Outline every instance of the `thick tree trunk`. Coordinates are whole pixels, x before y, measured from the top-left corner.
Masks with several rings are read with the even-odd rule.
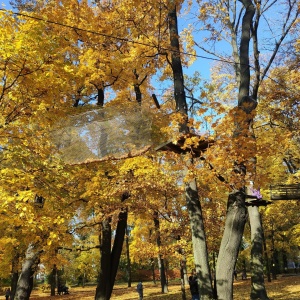
[[[18,280],[17,287],[14,299],[17,300],[27,300],[29,299],[32,287],[32,283],[33,275],[36,270],[39,259],[40,256],[42,252],[41,250],[37,250],[35,246],[32,244],[30,244],[27,249],[26,252],[23,264],[22,265],[22,269]]]
[[[248,209],[250,221],[251,233],[251,242],[252,246],[251,251],[251,300],[268,300],[268,298],[264,283],[263,260],[263,232],[260,215],[258,207],[253,207],[249,206]]]
[[[11,300],[14,300],[15,295],[16,291],[17,285],[19,274],[18,272],[13,272],[11,282]]]
[[[110,224],[111,220],[110,218],[105,220],[102,223],[102,234],[100,244],[101,259],[100,262],[100,270],[98,278],[97,288],[96,289],[95,300],[106,300],[107,288],[108,288],[111,275],[110,272],[111,272],[110,268],[111,262],[111,241],[112,235],[111,226]]]
[[[244,228],[247,218],[247,210],[245,204],[245,195],[242,190],[233,194],[230,194],[228,200],[228,205],[225,224],[225,228],[222,239],[217,262],[216,273],[217,292],[219,300],[233,300],[233,274],[244,230]]]
[[[116,229],[113,247],[111,250],[112,229],[111,231],[111,219],[107,219],[102,222],[102,238],[100,243],[101,245],[100,249],[101,253],[100,269],[96,291],[95,300],[109,300],[111,296],[113,289],[121,255],[123,245],[125,237],[125,233],[127,225],[127,221],[128,213],[126,208],[123,208],[118,216],[117,228]],[[126,192],[124,192],[121,199],[121,202],[125,201],[130,195]]]
[[[211,276],[209,266],[205,232],[201,206],[198,195],[196,180],[195,179],[186,185],[186,197],[187,207],[189,214],[191,227],[193,248],[194,260],[198,281],[200,289],[199,290],[201,299],[213,299],[213,291],[211,281]]]
[[[245,204],[245,188],[243,187],[229,195],[226,219],[224,232],[220,248],[217,264],[216,274],[218,299],[223,300],[229,300],[233,299],[233,274],[243,233],[247,215],[247,210]],[[251,35],[251,26],[255,11],[254,5],[251,0],[240,0],[245,7],[244,15],[242,19],[242,27],[239,58],[240,62],[240,80],[238,98],[238,105],[237,114],[245,115],[243,119],[237,118],[235,125],[236,126],[234,135],[237,151],[243,151],[242,147],[248,147],[248,141],[255,145],[255,139],[252,128],[253,118],[251,112],[255,109],[257,104],[256,99],[249,98],[250,84],[249,46]],[[255,150],[245,162],[241,159],[236,162],[237,170],[240,174],[242,182],[241,186],[245,185],[247,171],[250,176],[255,174]],[[239,139],[242,136],[247,140],[240,144]],[[246,164],[248,169],[246,170]]]
[[[240,80],[238,103],[239,107],[251,117],[245,119],[241,127],[244,128],[248,125],[248,137],[252,142],[252,150],[256,146],[255,137],[252,126],[253,122],[253,117],[250,116],[251,112],[256,108],[257,103],[258,81],[256,82],[253,95],[249,98],[250,84],[249,47],[251,36],[251,28],[253,28],[253,18],[255,14],[255,8],[251,0],[241,0],[245,9],[245,12],[242,21],[242,33],[240,45],[240,61],[241,65],[240,72]],[[251,237],[252,241],[251,260],[252,267],[251,288],[251,299],[268,299],[264,284],[263,263],[263,234],[258,209],[257,207],[253,207],[248,210],[250,214]],[[247,172],[250,172],[250,176],[254,176],[256,172],[256,153],[253,153],[251,157],[248,160]],[[257,52],[257,37],[255,31],[253,37],[254,37],[255,48]],[[259,71],[258,61],[256,61],[256,71]]]

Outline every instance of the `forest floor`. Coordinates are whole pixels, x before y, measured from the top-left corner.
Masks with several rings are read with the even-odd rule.
[[[300,300],[300,274],[295,275],[285,276],[278,275],[277,279],[271,282],[265,281],[265,283],[268,295],[272,300]],[[86,287],[74,287],[70,288],[70,295],[53,296],[49,296],[49,290],[46,294],[37,289],[32,292],[30,299],[33,300],[52,300],[56,299],[73,300],[94,300],[96,286],[88,286]],[[158,282],[156,285],[151,282],[144,282],[144,299],[159,300],[181,300],[182,298],[180,287],[180,280],[174,280],[169,285],[169,294],[161,294],[161,290]],[[111,299],[116,300],[129,300],[138,299],[138,295],[136,291],[136,283],[132,283],[132,287],[128,288],[126,284],[116,284]],[[239,280],[234,282],[234,300],[245,300],[250,299],[250,279],[246,280]],[[191,299],[189,289],[186,290],[187,300]]]

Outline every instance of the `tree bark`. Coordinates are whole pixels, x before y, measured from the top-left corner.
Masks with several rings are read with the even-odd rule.
[[[233,274],[243,233],[247,215],[247,210],[245,204],[245,188],[242,187],[237,190],[236,189],[229,195],[224,234],[222,238],[217,264],[216,275],[218,300],[229,300],[233,299]],[[238,98],[238,108],[237,113],[246,113],[244,119],[236,121],[235,126],[234,138],[238,140],[241,135],[248,138],[249,141],[254,138],[251,131],[253,122],[251,112],[256,108],[257,102],[249,96],[250,86],[249,43],[250,45],[252,19],[255,13],[255,9],[251,0],[241,0],[244,7],[245,11],[242,21],[242,27],[239,58],[240,64],[240,80]],[[241,179],[245,181],[246,172],[245,161],[237,161],[238,172],[241,174]],[[248,161],[248,166],[251,166],[252,175],[254,175],[255,169],[255,158],[250,157]],[[235,144],[236,148],[239,149],[244,145]],[[241,182],[241,186],[245,186],[245,182]],[[233,143],[239,143],[234,140]]]
[[[165,264],[164,260],[161,254],[159,254],[158,257],[158,263],[160,276],[161,290],[162,293],[168,293],[168,288],[166,275]]]
[[[238,99],[239,105],[242,100],[244,96],[249,96],[250,86],[250,75],[249,52],[249,48],[252,19],[253,19],[255,12],[255,8],[251,0],[241,0],[246,10],[242,22],[242,33],[240,45],[240,78],[239,95]]]
[[[35,245],[31,244],[30,243],[26,251],[24,261],[22,265],[22,269],[18,280],[17,287],[14,299],[17,300],[28,300],[30,296],[32,288],[32,283],[33,275],[36,270],[39,260],[40,256],[42,252],[41,250],[36,249]]]
[[[188,209],[191,227],[192,238],[194,258],[195,267],[197,275],[200,295],[201,299],[213,299],[213,291],[211,281],[211,277],[208,259],[208,255],[206,241],[206,237],[204,228],[204,224],[201,207],[199,199],[197,187],[196,180],[194,179],[186,185],[186,195],[187,209]]]
[[[14,257],[13,255],[12,265],[12,269],[11,284],[11,300],[14,300],[15,294],[16,292],[19,275],[18,264],[19,266],[19,253],[15,253]]]
[[[131,287],[132,280],[131,271],[131,263],[130,256],[129,239],[129,234],[128,225],[126,228],[126,249],[127,265],[127,269],[128,283],[128,287]]]
[[[247,210],[245,204],[245,195],[242,190],[229,195],[228,201],[228,205],[225,224],[225,228],[222,239],[217,262],[216,273],[217,292],[219,300],[233,300],[233,274],[244,230],[244,228],[247,218]]]
[[[187,272],[186,265],[186,260],[185,256],[181,259],[180,264],[180,272],[181,284],[181,288],[182,300],[186,300],[186,287],[185,289],[186,284],[188,284]]]
[[[156,280],[155,269],[155,262],[154,258],[151,258],[151,264],[152,278],[153,283],[156,284]]]
[[[112,238],[111,221],[110,217],[102,222],[102,238],[100,243],[101,245],[100,249],[101,253],[100,269],[96,291],[95,300],[109,300],[111,296],[118,268],[125,236],[125,232],[127,225],[127,219],[128,215],[127,208],[122,208],[118,216],[117,226],[114,241],[112,249],[111,248],[112,243],[111,240]],[[130,195],[128,193],[124,192],[121,199],[121,202],[125,201]]]
[[[187,119],[187,106],[184,85],[183,71],[182,66],[180,54],[178,27],[176,7],[175,5],[169,13],[169,20],[170,42],[172,50],[171,58],[172,56],[172,61],[171,65],[173,73],[174,91],[174,95],[176,103],[176,110],[181,113],[185,118],[185,122],[181,124],[180,131],[183,132],[188,132]]]
[[[166,277],[165,266],[163,257],[160,252],[158,255],[158,263],[160,275],[161,289],[162,293],[168,293],[168,289]],[[156,232],[156,239],[157,245],[160,251],[161,242],[160,233],[160,226],[158,216],[158,212],[154,212],[154,216],[153,221],[154,219],[154,224]]]
[[[97,104],[98,106],[103,107],[104,105],[104,101],[105,97],[104,92],[104,88],[100,88],[95,85],[97,89]]]
[[[250,220],[251,234],[251,245],[252,243],[251,253],[251,300],[269,300],[266,291],[264,283],[263,260],[263,232],[260,215],[258,207],[254,206],[254,207],[249,206],[248,211]]]
[[[51,296],[55,296],[55,290],[58,286],[57,285],[57,269],[56,265],[54,265],[51,273],[50,282],[51,292]]]
[[[194,259],[198,280],[199,290],[202,300],[208,299],[212,299],[213,295],[209,268],[208,257],[202,212],[197,189],[196,179],[194,179],[186,185],[185,191],[187,206],[189,213],[192,231],[192,238],[194,255]],[[183,72],[180,53],[176,6],[174,5],[169,13],[169,20],[170,42],[172,49],[172,60],[171,64],[173,73],[174,91],[174,96],[176,104],[176,110],[182,114],[185,120],[180,125],[180,132],[187,133],[189,130],[187,123],[188,119],[186,97],[184,87],[184,83]],[[189,164],[193,164],[192,160],[190,160]]]
[[[100,250],[101,254],[100,265],[100,270],[98,278],[97,288],[96,289],[95,300],[106,300],[107,288],[108,290],[109,283],[111,276],[110,272],[111,258],[111,238],[112,233],[111,228],[111,223],[110,225],[111,219],[109,218],[102,222],[102,234],[100,238]]]
[[[111,270],[110,285],[107,296],[107,299],[110,299],[115,281],[122,251],[122,249],[125,237],[125,233],[127,225],[127,219],[128,215],[127,208],[122,208],[121,212],[119,213],[117,226],[115,236],[113,247],[111,254]]]
[[[13,272],[11,282],[11,300],[14,300],[15,298],[15,296],[17,285],[19,274],[17,271],[15,272]]]
[[[249,47],[251,31],[252,29],[255,60],[255,65],[256,77],[254,81],[254,85],[252,97],[253,101],[257,101],[258,90],[260,79],[259,53],[258,49],[257,32],[258,23],[260,11],[257,11],[256,19],[254,26],[255,30],[253,30],[253,24],[252,24],[255,13],[255,8],[251,0],[241,0],[246,10],[242,22],[242,33],[240,51],[241,73],[241,79],[238,102],[240,107],[248,114],[257,106],[255,105],[247,112],[243,106],[243,100],[249,95],[250,85]],[[258,207],[249,207],[248,210],[250,218],[252,248],[251,249],[251,265],[252,269],[251,284],[251,299],[269,299],[267,295],[264,283],[263,260],[263,232]],[[249,138],[255,140],[255,135],[252,127],[253,119],[249,117],[249,120],[245,120],[249,125]],[[252,162],[250,173],[254,176],[256,172],[256,157],[251,157],[248,162]],[[257,10],[261,10],[259,6]]]

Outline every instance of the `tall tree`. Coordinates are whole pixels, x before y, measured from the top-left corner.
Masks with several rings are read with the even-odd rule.
[[[199,291],[202,299],[211,299],[213,294],[212,291],[212,285],[210,269],[209,267],[205,233],[202,212],[198,192],[196,179],[194,178],[187,183],[185,188],[186,198],[191,224],[192,238],[193,244],[195,265],[198,279],[198,283],[200,287]],[[189,130],[188,125],[187,105],[185,93],[184,80],[180,53],[176,4],[172,6],[170,6],[169,19],[170,41],[172,49],[171,58],[171,67],[173,72],[174,88],[174,97],[176,104],[176,110],[182,115],[182,119],[179,124],[181,133],[188,133]],[[190,162],[192,164],[192,158]]]
[[[230,225],[229,216],[233,211],[239,212],[240,225],[233,231],[236,245],[228,253],[233,251],[237,256],[237,249],[239,245],[246,216],[244,187],[248,185],[251,180],[255,181],[255,187],[264,183],[258,181],[256,170],[256,140],[252,126],[254,118],[254,110],[256,106],[260,84],[265,77],[278,53],[279,48],[286,37],[295,24],[299,12],[295,1],[290,2],[285,6],[284,17],[276,22],[276,27],[283,34],[278,38],[274,38],[274,49],[270,54],[263,68],[260,56],[265,40],[263,35],[259,35],[259,29],[263,26],[270,29],[272,35],[273,28],[269,27],[271,20],[268,16],[268,12],[273,16],[278,3],[267,1],[263,2],[243,1],[238,2],[234,1],[228,2],[217,1],[212,4],[205,1],[197,1],[200,7],[199,18],[204,22],[200,25],[202,29],[207,29],[211,34],[206,37],[206,44],[195,41],[197,47],[208,54],[215,55],[217,59],[233,63],[235,86],[238,102],[232,121],[235,125],[234,142],[236,146],[233,156],[236,165],[234,172],[239,175],[235,183],[231,182],[231,188],[235,184],[237,189],[232,194],[228,203],[228,225]],[[232,279],[224,273],[225,261],[223,256],[226,251],[225,235],[230,226],[225,226],[224,242],[221,246],[218,267],[217,277],[219,277],[218,296],[228,300],[232,297]],[[263,277],[261,273],[262,267],[253,270],[252,298],[262,296],[261,292],[264,288]],[[221,41],[227,41],[231,42],[232,56],[226,55],[225,51],[216,53],[210,45],[215,46]],[[260,225],[258,208],[248,210],[252,215],[250,221]],[[262,257],[261,247],[255,247],[252,252],[254,256]],[[257,230],[253,235],[258,236],[262,242],[261,230],[257,226],[253,226]],[[229,263],[229,272],[232,273],[236,258]],[[255,66],[250,66],[250,56]],[[229,67],[224,67],[228,72]],[[267,299],[266,292],[263,296]],[[250,74],[254,74],[251,80]],[[252,52],[250,47],[252,44]],[[239,223],[231,223],[235,225]]]

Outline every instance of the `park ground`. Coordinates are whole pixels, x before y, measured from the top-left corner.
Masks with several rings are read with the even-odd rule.
[[[265,283],[270,299],[275,300],[300,300],[300,274],[292,276],[283,276],[279,275],[276,280],[272,280],[272,282],[265,281]],[[37,289],[33,291],[30,300],[52,300],[56,299],[73,300],[93,300],[95,293],[95,286],[83,287],[85,288],[75,287],[70,288],[70,295],[65,295],[50,297],[48,293],[44,293],[40,290]],[[158,282],[155,286],[152,282],[144,282],[144,299],[159,300],[181,300],[180,282],[175,280],[169,284],[169,294],[162,294]],[[131,300],[138,299],[136,289],[135,291],[136,283],[133,283],[131,288],[128,288],[126,284],[117,284],[114,289],[111,299],[116,300]],[[249,296],[250,292],[250,279],[246,280],[239,280],[234,282],[234,300],[246,300],[251,298]],[[186,291],[188,300],[191,299],[188,288]]]

